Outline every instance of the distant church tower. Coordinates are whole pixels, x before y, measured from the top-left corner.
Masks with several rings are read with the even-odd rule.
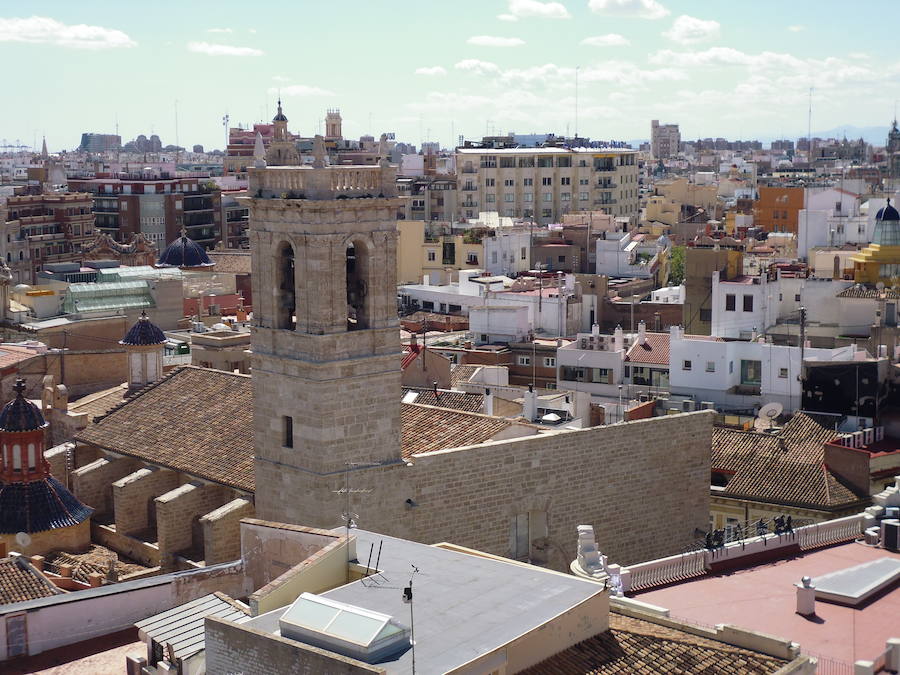
[[[339,109],[328,109],[325,120],[326,124],[326,132],[325,137],[331,139],[342,139],[342,118]]]
[[[396,262],[397,250],[395,168],[388,166],[324,166],[323,138],[316,137],[314,166],[250,168],[250,236],[252,253],[255,330],[253,347],[254,443],[256,450],[256,506],[258,517],[317,526],[337,526],[341,512],[321,504],[315,493],[328,493],[327,482],[341,479],[349,467],[400,464],[400,366],[396,293]],[[281,199],[282,194],[299,195],[303,198]]]
[[[282,104],[279,97],[277,107],[277,112],[272,121],[273,125],[273,137],[269,145],[266,155],[266,161],[269,166],[276,166],[295,165],[299,164],[299,155],[293,138],[287,128],[288,120],[282,109]]]

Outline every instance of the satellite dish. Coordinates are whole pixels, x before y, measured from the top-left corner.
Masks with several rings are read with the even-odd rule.
[[[28,533],[24,532],[18,532],[15,538],[18,545],[25,549],[32,543],[32,539]]]
[[[758,418],[769,422],[770,426],[774,425],[774,421],[783,411],[783,404],[776,402],[771,402],[761,407],[758,413]]]

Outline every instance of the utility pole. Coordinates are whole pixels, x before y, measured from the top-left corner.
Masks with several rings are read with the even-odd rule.
[[[800,349],[800,368],[799,377],[801,384],[801,408],[802,406],[802,384],[805,378],[804,363],[806,332],[806,308],[802,305],[799,310],[800,316],[800,329],[799,333]]]

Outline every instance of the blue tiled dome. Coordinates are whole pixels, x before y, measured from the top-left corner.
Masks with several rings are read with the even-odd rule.
[[[40,480],[0,485],[0,534],[13,534],[21,532],[34,533],[79,524],[91,516],[93,509],[83,504],[57,480],[51,476]]]
[[[887,221],[900,221],[900,212],[888,201],[887,205],[884,208],[880,210],[876,217],[878,220]]]
[[[46,423],[39,408],[31,402],[24,398],[23,393],[25,389],[24,379],[19,378],[14,387],[17,395],[13,400],[6,404],[0,413],[0,431],[15,432],[31,431],[43,427]]]
[[[181,236],[166,247],[160,256],[157,267],[170,267],[187,268],[208,267],[214,265],[201,245],[189,239],[183,231]]]
[[[142,312],[141,316],[137,322],[132,326],[126,335],[119,344],[140,346],[157,345],[165,342],[166,338],[162,330],[150,321],[145,312]]]

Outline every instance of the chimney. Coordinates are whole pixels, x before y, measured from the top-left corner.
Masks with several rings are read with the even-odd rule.
[[[72,567],[69,565],[59,565],[58,567],[60,576],[64,578],[71,578],[72,574]]]
[[[493,404],[493,395],[490,388],[485,388],[484,397],[483,407],[483,411],[485,415],[494,415]]]
[[[810,577],[804,575],[800,584],[796,584],[796,613],[806,617],[816,615],[815,602],[815,588]]]
[[[613,351],[621,351],[624,347],[624,338],[622,329],[620,325],[617,325],[614,331],[613,338]]]
[[[758,332],[756,327],[755,325],[752,329],[751,336],[751,342],[756,342],[759,336],[758,337]]]
[[[529,384],[528,389],[524,396],[523,410],[523,414],[530,423],[535,420],[537,409],[536,395],[534,391],[533,385]]]
[[[433,381],[433,390],[436,403],[437,402],[439,402],[439,398],[438,383],[437,381]]]
[[[645,321],[641,320],[638,325],[638,344],[643,345],[646,343],[646,326]]]
[[[101,587],[103,579],[103,575],[95,572],[88,575],[90,585],[92,588]]]
[[[43,571],[45,558],[39,555],[35,555],[30,557],[30,561],[33,566],[38,570]]]
[[[599,336],[600,334],[600,328],[598,323],[594,323],[592,326],[591,333],[594,336]]]

